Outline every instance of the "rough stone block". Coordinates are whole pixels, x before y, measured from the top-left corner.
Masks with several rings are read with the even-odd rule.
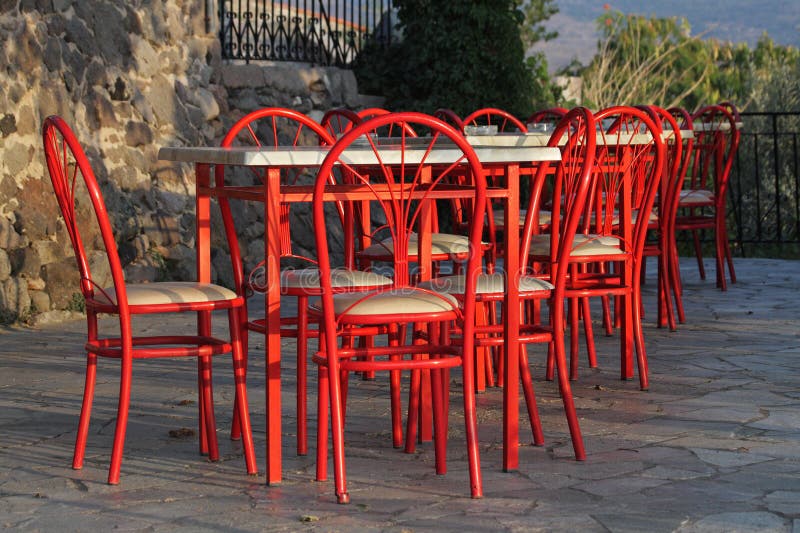
[[[27,283],[24,279],[18,278],[8,278],[0,287],[0,312],[4,311],[17,316],[24,315],[29,312],[31,304],[30,296],[27,287]]]
[[[31,308],[36,310],[36,312],[40,313],[45,312],[50,310],[51,303],[50,298],[48,294],[42,290],[37,290],[33,291],[29,291],[30,298],[31,302]]]
[[[145,39],[138,35],[131,35],[131,53],[135,63],[138,75],[144,78],[150,78],[160,71],[161,66],[158,55],[149,42]]]
[[[125,126],[125,143],[129,146],[136,147],[153,143],[153,133],[150,127],[145,122],[130,121]]]
[[[89,121],[89,126],[93,129],[98,129],[102,127],[118,127],[118,123],[111,100],[106,94],[103,94],[92,88],[84,101],[86,108],[86,114]]]
[[[38,257],[41,264],[43,265],[55,262],[61,259],[62,255],[61,247],[55,240],[40,240],[31,242],[31,248]]]
[[[259,65],[251,64],[246,65],[226,64],[221,67],[222,80],[222,84],[229,89],[254,88],[261,87],[264,83],[264,75],[262,69]]]
[[[4,281],[9,279],[12,269],[10,261],[8,254],[4,249],[0,248],[0,281]]]

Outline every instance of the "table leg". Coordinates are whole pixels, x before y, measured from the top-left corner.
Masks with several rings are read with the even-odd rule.
[[[508,194],[505,205],[504,245],[505,249],[506,292],[504,302],[504,336],[505,340],[504,353],[505,362],[504,367],[503,410],[504,414],[503,427],[503,470],[507,472],[517,470],[519,462],[518,448],[519,442],[519,339],[520,311],[518,288],[520,276],[519,239],[519,165],[510,165],[507,170],[506,183]]]
[[[195,172],[196,178],[196,266],[197,282],[206,283],[211,283],[210,232],[210,197],[209,193],[210,177],[210,166],[206,164],[197,164]],[[198,406],[199,428],[199,448],[200,454],[205,455],[209,453],[208,433],[206,423],[206,416],[207,408],[203,391],[205,387],[203,377],[204,365],[209,364],[202,358],[198,358]],[[197,333],[201,336],[209,336],[211,331],[210,312],[197,312]]]
[[[266,328],[265,335],[266,387],[266,476],[268,485],[279,484],[282,479],[281,399],[280,370],[281,355],[280,324],[280,169],[270,168],[268,174],[265,189],[265,247],[266,273],[265,310]]]

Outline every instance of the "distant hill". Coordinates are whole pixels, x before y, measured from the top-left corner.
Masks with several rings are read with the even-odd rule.
[[[609,3],[611,9],[631,14],[664,17],[686,17],[694,35],[706,32],[706,36],[725,41],[744,42],[753,45],[765,31],[776,43],[800,47],[800,0],[665,0],[653,1],[631,0],[616,0]],[[556,0],[560,12],[548,21],[548,27],[559,31],[559,37],[552,41],[535,47],[546,53],[551,71],[555,71],[575,57],[585,65],[595,53],[598,37],[594,21],[604,12],[602,0]]]

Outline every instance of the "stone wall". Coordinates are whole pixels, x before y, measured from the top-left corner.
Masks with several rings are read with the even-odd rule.
[[[119,251],[129,280],[185,279],[194,275],[194,181],[191,167],[157,160],[158,148],[165,145],[216,145],[228,127],[247,111],[270,105],[291,107],[319,119],[327,108],[338,106],[358,107],[360,101],[351,71],[286,64],[258,65],[223,64],[217,39],[205,30],[205,2],[189,0],[0,0],[0,241],[0,322],[54,320],[80,308],[74,258],[60,217],[44,163],[40,129],[43,118],[58,113],[70,123],[93,164],[116,229]],[[258,205],[238,211],[245,260],[252,265],[263,253],[263,222]],[[214,256],[215,280],[225,283],[231,279],[223,248]],[[102,281],[101,253],[92,254]]]

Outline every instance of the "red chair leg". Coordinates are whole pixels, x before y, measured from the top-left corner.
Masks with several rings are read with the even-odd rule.
[[[443,396],[443,386],[441,378],[441,370],[431,370],[431,385],[434,434],[435,466],[437,475],[445,475],[447,472],[447,420],[448,412],[443,410],[444,405]]]
[[[199,439],[199,453],[202,455],[209,455],[208,428],[206,422],[206,414],[207,410],[206,397],[203,393],[205,389],[203,379],[204,372],[203,357],[197,357],[198,413]],[[209,312],[206,311],[197,313],[198,335],[211,336],[211,316]]]
[[[240,321],[241,317],[237,310],[233,309],[228,312],[231,334],[233,369],[236,392],[235,396],[238,400],[237,409],[239,424],[247,471],[251,475],[256,475],[258,472],[247,397],[246,388],[246,359],[244,355],[242,337],[243,332]]]
[[[476,358],[476,392],[480,393],[486,391],[486,379],[487,371],[485,355],[491,350],[486,346],[481,346],[477,348],[478,354]],[[487,302],[478,302],[476,305],[476,324],[479,328],[488,325]]]
[[[391,409],[393,444],[394,448],[401,448],[403,445],[402,428],[401,397],[401,372],[393,369],[390,373],[390,387]],[[401,341],[399,334],[397,324],[392,324],[389,329],[389,346],[399,346]],[[397,359],[400,356],[391,356],[391,358]]]
[[[584,329],[584,333],[587,349],[588,360],[590,368],[597,368],[598,364],[597,362],[596,349],[594,341],[593,330],[589,298],[585,297],[580,299],[582,306],[581,311],[583,319]]]
[[[245,380],[246,381],[249,344],[249,331],[246,326],[248,319],[246,304],[241,307],[239,316],[240,332],[244,365]],[[240,424],[238,410],[238,394],[234,399],[234,407],[230,438],[232,440],[239,440],[241,435],[240,430]]]
[[[559,389],[567,420],[576,460],[582,461],[586,459],[586,455],[570,385],[567,369],[565,349],[563,336],[556,334],[563,326],[563,313],[559,315],[560,311],[555,311],[553,322],[555,339],[553,343],[559,384]]]
[[[307,431],[307,349],[309,320],[308,319],[308,298],[304,296],[298,296],[297,301],[298,310],[296,380],[297,385],[296,396],[297,430],[297,440],[296,447],[297,455],[304,457],[307,453],[308,442]]]
[[[327,367],[329,395],[330,399],[331,429],[333,444],[333,456],[335,492],[338,503],[343,504],[349,503],[350,499],[349,494],[346,489],[346,475],[344,445],[344,431],[343,408],[338,361],[333,358],[329,358]]]
[[[317,448],[316,471],[316,481],[327,481],[328,430],[329,412],[329,396],[328,375],[327,368],[320,365],[318,369],[317,422]]]
[[[482,477],[480,469],[480,464],[478,443],[477,414],[474,383],[474,349],[470,354],[465,350],[463,357],[463,395],[466,441],[470,476],[471,498],[483,498]]]
[[[129,356],[123,358],[121,362],[121,374],[116,426],[113,443],[108,479],[108,484],[115,485],[119,483],[120,474],[130,403],[132,364],[132,358]]]
[[[702,252],[702,248],[700,242],[699,235],[697,230],[692,230],[692,233],[694,245],[698,266],[700,277],[702,280],[706,280],[706,275],[703,263]]]
[[[420,417],[421,372],[420,370],[412,370],[409,391],[406,440],[404,449],[405,453],[414,453]],[[419,359],[419,355],[413,358]]]
[[[96,379],[97,356],[94,354],[87,354],[87,364],[83,399],[81,409],[74,452],[72,468],[77,470],[82,468],[84,459],[94,394]]]
[[[208,456],[211,461],[219,461],[219,452],[218,441],[216,433],[216,425],[213,401],[212,368],[211,356],[205,356],[200,358],[202,369],[202,389],[201,393],[203,397],[204,407],[204,417],[208,446]]]
[[[576,380],[578,376],[579,340],[579,311],[578,298],[572,297],[574,298],[569,298],[569,308],[570,338],[570,379]]]
[[[649,386],[648,368],[644,340],[644,336],[641,316],[639,312],[639,304],[641,300],[641,292],[639,284],[639,280],[635,279],[632,297],[633,301],[632,310],[632,321],[634,341],[635,346],[640,383],[640,390],[648,390]]]
[[[523,391],[534,443],[537,447],[544,445],[544,440],[540,417],[538,411],[533,384],[529,367],[526,346],[521,344],[519,361],[520,367],[520,373]]]
[[[553,381],[555,372],[555,355],[552,343],[548,343],[548,348],[546,362],[546,366],[545,379],[549,381]]]
[[[621,379],[626,380],[633,378],[633,354],[635,349],[634,344],[634,329],[633,325],[634,309],[634,304],[638,306],[638,301],[633,298],[632,291],[623,296],[621,299],[620,311],[622,316],[621,333],[620,337],[621,343]],[[638,316],[638,311],[635,315]]]
[[[725,256],[726,256],[731,283],[737,283],[733,262],[732,255],[730,250],[730,246],[726,231],[724,235]]]

